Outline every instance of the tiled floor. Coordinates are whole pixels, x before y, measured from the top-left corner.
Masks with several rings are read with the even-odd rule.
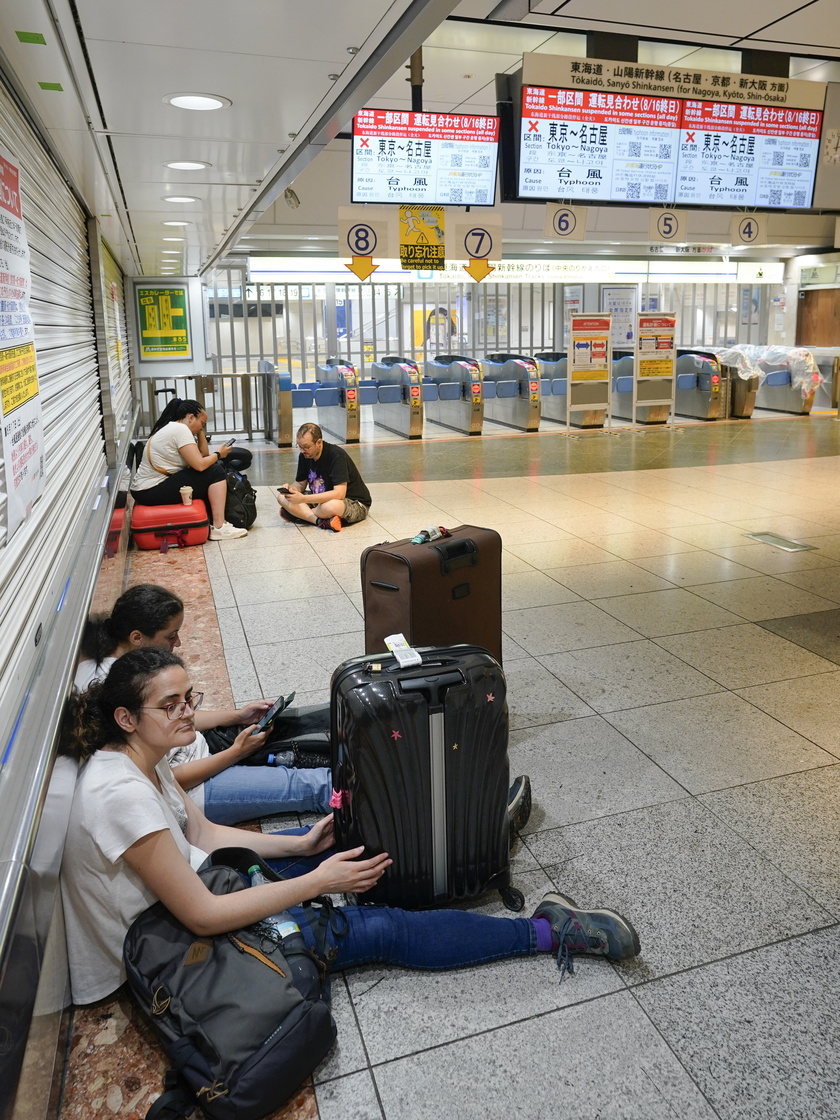
[[[372,520],[336,535],[280,522],[270,488],[294,472],[292,452],[259,453],[251,477],[260,481],[258,524],[246,539],[204,547],[235,702],[296,688],[300,703],[327,699],[330,671],[343,659],[364,651],[358,556],[367,544],[406,536],[426,524],[484,523],[503,533],[504,653],[512,717],[511,769],[532,777],[536,807],[515,853],[515,879],[532,907],[547,888],[560,888],[586,905],[610,904],[630,916],[641,934],[642,955],[621,967],[587,957],[565,982],[546,956],[433,976],[374,966],[348,973],[332,986],[340,1041],[315,1075],[315,1091],[281,1116],[319,1115],[322,1120],[422,1120],[426,1118],[581,1117],[603,1120],[763,1120],[840,1117],[840,668],[840,424],[817,418],[601,437],[436,441],[433,447],[368,445],[356,450],[374,497]],[[744,535],[762,529],[797,537],[817,548],[787,554]],[[505,914],[491,896],[478,908]]]

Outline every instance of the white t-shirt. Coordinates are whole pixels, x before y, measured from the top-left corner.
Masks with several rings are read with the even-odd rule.
[[[103,681],[117,658],[107,657],[98,663],[92,659],[85,659],[79,663],[74,680],[74,686],[77,691],[81,692],[88,688],[93,681]],[[194,760],[208,757],[211,753],[205,738],[200,732],[196,732],[196,738],[187,746],[175,748],[167,754],[170,766],[175,767]],[[203,782],[184,792],[203,810],[205,804]]]
[[[190,444],[196,445],[196,438],[184,422],[172,421],[166,425],[152,436],[147,443],[133,481],[132,490],[150,489],[163,481],[164,476],[161,471],[171,474],[186,468],[187,464],[180,453],[180,448]],[[150,464],[149,457],[150,453],[154,467]]]
[[[122,957],[124,937],[134,919],[157,900],[123,859],[125,851],[144,836],[169,828],[181,853],[196,870],[207,856],[188,842],[185,833],[187,819],[183,799],[166,759],[155,768],[162,784],[162,794],[124,752],[100,750],[82,767],[77,780],[64,852],[61,879],[73,1002],[82,1004],[97,1001],[115,990],[125,979]]]
[[[83,692],[95,681],[101,681],[106,678],[111,667],[116,662],[116,657],[106,657],[101,662],[97,662],[93,659],[85,659],[78,664],[74,680],[74,688],[79,692]]]

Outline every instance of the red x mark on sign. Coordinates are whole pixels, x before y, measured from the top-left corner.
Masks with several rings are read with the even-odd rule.
[[[529,121],[529,132],[538,132],[538,121]]]
[[[369,145],[369,138],[360,138],[360,148],[367,148]]]
[[[695,132],[686,132],[686,143],[695,143]]]

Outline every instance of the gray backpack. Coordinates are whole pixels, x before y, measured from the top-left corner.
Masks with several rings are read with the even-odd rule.
[[[147,1113],[147,1120],[190,1116],[197,1104],[211,1120],[256,1120],[279,1108],[328,1054],[337,1033],[325,996],[326,928],[341,916],[327,899],[305,907],[320,952],[309,952],[300,933],[282,938],[262,923],[227,934],[201,938],[190,932],[159,902],[142,913],[129,928],[124,945],[124,959],[130,988],[161,1038],[172,1066],[165,1077],[165,1091]],[[216,851],[198,872],[210,891],[221,895],[249,887],[247,869],[258,863],[266,878],[279,878],[253,851],[232,848]]]

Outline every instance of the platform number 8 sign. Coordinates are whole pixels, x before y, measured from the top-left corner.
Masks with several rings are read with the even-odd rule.
[[[358,223],[349,229],[346,240],[351,256],[373,256],[377,243],[377,236],[373,228],[369,225]]]

